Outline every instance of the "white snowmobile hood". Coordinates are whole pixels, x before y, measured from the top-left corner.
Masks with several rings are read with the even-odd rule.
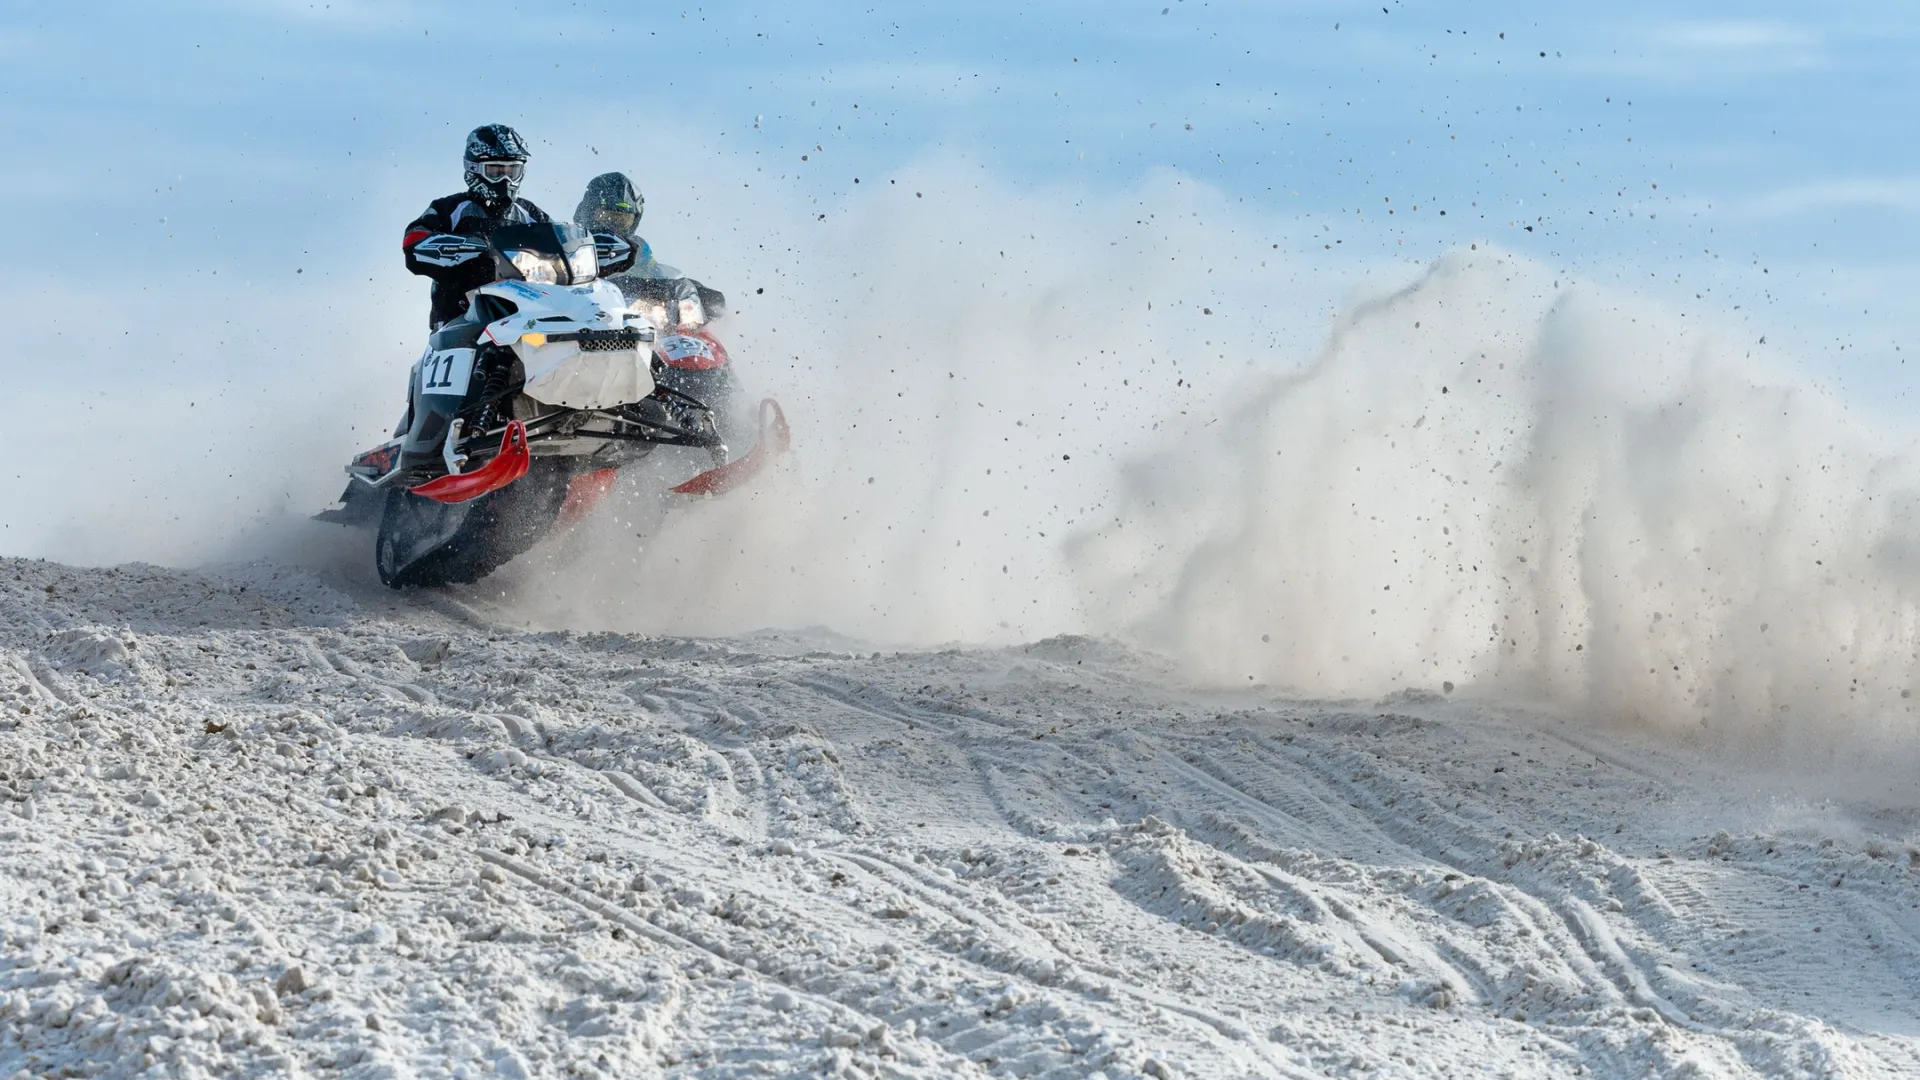
[[[558,286],[504,280],[477,290],[496,293],[518,305],[520,311],[489,326],[485,334],[497,343],[513,346],[523,365],[526,377],[524,393],[543,404],[580,409],[608,408],[643,400],[655,387],[650,370],[651,350],[644,341],[632,348],[584,350],[575,341],[541,341],[541,337],[586,330],[651,329],[644,321],[632,315],[617,287],[603,281],[577,286]]]

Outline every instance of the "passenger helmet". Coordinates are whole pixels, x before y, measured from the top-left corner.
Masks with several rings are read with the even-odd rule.
[[[590,180],[575,214],[575,222],[588,232],[603,232],[629,238],[635,234],[644,209],[644,200],[627,176],[617,171],[597,176]]]
[[[523,176],[525,163],[529,155],[521,138],[512,128],[502,124],[490,124],[474,129],[468,136],[463,157],[466,185],[474,196],[486,203],[497,205],[511,201],[518,192]]]

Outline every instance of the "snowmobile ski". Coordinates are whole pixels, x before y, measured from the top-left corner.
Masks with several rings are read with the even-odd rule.
[[[472,472],[448,474],[409,489],[414,494],[443,503],[464,502],[507,486],[525,475],[530,465],[530,456],[524,424],[516,419],[507,423],[497,455],[484,466]]]
[[[786,452],[791,446],[790,427],[779,404],[771,397],[759,403],[760,439],[749,453],[734,461],[712,468],[673,488],[673,492],[686,495],[709,496],[721,494],[739,487],[758,475],[773,460]]]

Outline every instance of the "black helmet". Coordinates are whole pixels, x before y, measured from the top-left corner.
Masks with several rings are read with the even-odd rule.
[[[644,208],[644,199],[623,173],[611,172],[594,177],[589,181],[584,195],[575,213],[575,222],[588,232],[609,232],[622,237],[634,236]]]
[[[478,199],[495,205],[509,202],[519,190],[528,153],[519,135],[512,128],[502,124],[490,124],[474,129],[468,136],[463,157],[466,183],[469,191]]]

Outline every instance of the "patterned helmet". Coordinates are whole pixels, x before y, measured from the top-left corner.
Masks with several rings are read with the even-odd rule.
[[[511,201],[518,192],[523,177],[525,163],[529,155],[521,138],[512,128],[501,124],[490,124],[475,129],[468,135],[463,160],[467,188],[477,198],[486,203],[497,205]]]

